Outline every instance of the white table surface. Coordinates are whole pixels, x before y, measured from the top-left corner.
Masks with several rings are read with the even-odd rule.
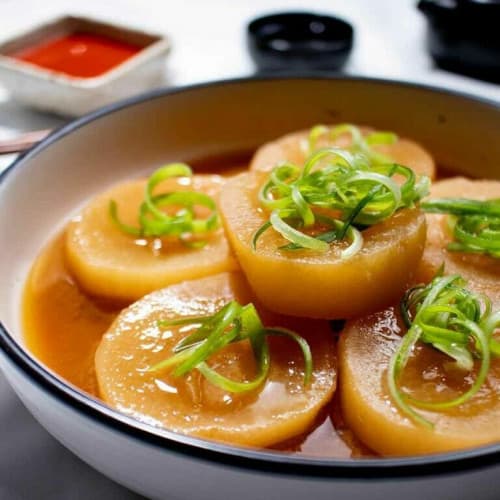
[[[64,0],[0,0],[0,41],[41,22],[63,14],[83,14],[169,34],[174,45],[165,67],[168,84],[173,86],[250,75],[255,70],[245,48],[245,26],[250,19],[264,13],[288,10],[311,10],[339,15],[352,22],[356,31],[355,45],[345,73],[424,83],[456,90],[500,101],[500,86],[449,73],[435,68],[425,50],[425,21],[415,7],[416,0],[319,0],[306,2],[302,0],[87,0],[82,3]],[[93,471],[67,451],[46,433],[23,408],[0,373],[0,500],[32,499],[132,499],[137,497]],[[0,139],[13,136],[19,132],[59,126],[67,120],[26,109],[8,98],[0,83]],[[14,155],[0,157],[0,170],[14,160]]]

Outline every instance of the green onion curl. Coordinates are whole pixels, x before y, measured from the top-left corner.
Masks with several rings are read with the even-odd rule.
[[[434,411],[444,410],[462,405],[474,397],[485,382],[491,365],[491,357],[500,356],[500,343],[493,338],[496,329],[500,327],[500,311],[492,313],[490,299],[466,289],[464,280],[459,275],[437,276],[429,285],[420,285],[408,290],[400,304],[401,315],[405,324],[408,329],[391,358],[387,374],[388,387],[392,398],[401,411],[418,423],[432,429],[434,424],[420,414],[419,409]],[[450,357],[457,368],[468,375],[479,365],[473,382],[467,390],[455,398],[441,402],[422,401],[410,396],[399,387],[398,383],[413,351],[418,342],[429,345]]]
[[[185,318],[169,321],[160,320],[158,326],[164,328],[188,325],[198,325],[197,329],[178,343],[173,350],[173,355],[149,368],[149,372],[159,372],[171,370],[174,376],[181,377],[197,369],[209,382],[225,391],[239,393],[254,390],[263,384],[269,375],[271,360],[267,336],[284,336],[296,342],[301,350],[304,360],[304,386],[308,386],[311,382],[313,366],[312,355],[307,341],[295,332],[281,327],[264,327],[258,313],[253,304],[242,305],[235,301],[231,301],[213,315],[201,317]],[[209,358],[228,345],[246,340],[250,343],[257,367],[257,374],[252,380],[244,381],[236,381],[223,376],[208,364]]]
[[[485,254],[495,258],[500,258],[500,199],[495,199],[483,201],[457,198],[432,199],[421,204],[422,208],[427,212],[448,214],[448,224],[454,239],[446,248],[450,251]]]
[[[109,213],[112,220],[121,231],[136,237],[174,237],[187,246],[193,248],[199,248],[207,242],[202,239],[220,227],[220,222],[216,204],[213,198],[205,193],[187,190],[159,193],[155,193],[155,190],[160,183],[168,179],[183,177],[192,177],[192,170],[188,165],[181,163],[172,163],[157,169],[149,178],[146,185],[144,199],[139,208],[138,215],[138,227],[127,225],[120,221],[118,214],[118,207],[116,201],[110,199],[109,208]],[[208,211],[208,215],[204,218],[196,217],[195,207],[205,207]],[[163,210],[169,207],[174,207],[176,211],[172,215]],[[190,240],[193,235],[201,238],[194,241]]]
[[[385,164],[391,161],[388,157],[374,150],[372,146],[383,144],[393,144],[398,141],[398,136],[391,132],[381,132],[383,131],[371,132],[364,136],[359,127],[351,124],[341,124],[336,126],[330,127],[323,125],[318,125],[312,128],[309,134],[307,145],[307,153],[311,154],[316,151],[318,142],[321,138],[325,138],[329,142],[333,142],[341,136],[345,134],[349,135],[351,139],[351,144],[347,149],[353,153],[359,153],[368,160],[371,164],[378,163]]]
[[[424,176],[418,179],[410,168],[394,163],[371,164],[361,155],[334,146],[314,151],[306,160],[302,167],[289,162],[278,165],[271,171],[258,192],[258,200],[261,206],[270,213],[269,218],[253,235],[252,246],[255,251],[260,237],[271,228],[285,238],[289,243],[279,247],[280,251],[304,249],[317,252],[328,252],[331,242],[349,239],[349,247],[339,252],[342,259],[350,258],[361,250],[363,242],[361,231],[365,228],[383,221],[402,208],[413,207],[428,193],[429,179]],[[316,226],[327,226],[328,230],[312,235],[307,233]],[[324,215],[325,209],[334,215],[328,217]]]

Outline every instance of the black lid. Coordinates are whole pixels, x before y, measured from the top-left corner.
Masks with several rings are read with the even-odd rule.
[[[455,22],[460,21],[464,23],[478,22],[490,24],[499,22],[500,16],[500,0],[420,0],[417,7],[430,19],[439,19],[444,22]],[[470,27],[475,30],[475,25]]]
[[[500,0],[419,0],[418,7],[428,19],[428,26],[427,45],[430,53],[436,63],[442,68],[496,82],[500,80]]]

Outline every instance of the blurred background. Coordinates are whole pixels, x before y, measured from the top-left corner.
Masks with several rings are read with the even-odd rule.
[[[426,84],[463,92],[500,102],[500,85],[490,80],[442,69],[436,66],[427,49],[427,19],[417,8],[417,0],[318,0],[312,1],[280,0],[88,0],[84,2],[61,0],[0,0],[0,44],[43,23],[68,14],[86,16],[103,21],[166,36],[172,47],[161,66],[162,81],[149,85],[171,87],[207,81],[254,75],[257,69],[247,48],[247,25],[256,17],[277,12],[306,11],[342,17],[354,27],[354,39],[352,49],[341,72],[350,75],[384,78]],[[27,413],[0,375],[0,499],[119,499],[138,498],[93,471],[64,449],[43,431]],[[0,141],[12,139],[25,132],[50,129],[60,126],[70,119],[64,112],[57,114],[37,110],[12,98],[0,72]],[[15,160],[15,154],[0,155],[0,170]],[[442,1],[437,3],[452,5],[454,0]],[[336,73],[334,67],[326,73]],[[109,101],[115,100],[111,93]]]

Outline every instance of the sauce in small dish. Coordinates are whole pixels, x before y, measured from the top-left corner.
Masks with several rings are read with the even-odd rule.
[[[80,78],[89,78],[98,76],[114,68],[142,50],[142,47],[129,42],[119,41],[110,37],[94,33],[77,32],[41,41],[16,52],[10,56],[49,70]]]
[[[0,43],[0,81],[12,98],[37,109],[67,116],[79,116],[111,102],[160,85],[165,81],[164,60],[170,49],[168,36],[83,17],[64,16],[30,30]]]

